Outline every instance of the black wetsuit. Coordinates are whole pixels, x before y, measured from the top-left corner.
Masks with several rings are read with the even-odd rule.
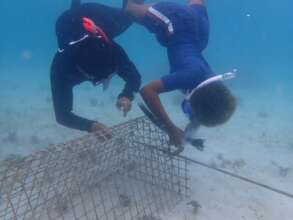
[[[131,21],[122,10],[94,3],[79,4],[79,0],[73,0],[71,9],[63,13],[59,18],[56,24],[56,32],[58,40],[59,49],[54,58],[51,68],[51,85],[54,108],[57,122],[68,127],[85,131],[90,131],[93,121],[77,116],[72,112],[73,102],[73,87],[85,81],[90,81],[96,84],[102,80],[106,79],[115,72],[126,82],[125,88],[118,97],[126,97],[133,101],[135,91],[138,92],[141,81],[140,76],[135,66],[129,59],[126,53],[118,44],[113,41],[114,38],[123,32],[131,25]],[[70,46],[70,42],[77,41],[87,34],[82,24],[82,17],[87,17],[93,20],[107,35],[110,39],[110,44],[96,37],[91,37],[76,44]]]

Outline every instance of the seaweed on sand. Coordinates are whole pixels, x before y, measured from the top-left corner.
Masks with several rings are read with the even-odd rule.
[[[292,170],[293,169],[289,167],[285,167],[281,166],[275,162],[273,160],[272,163],[278,170],[279,175],[283,178],[286,178]]]
[[[217,157],[218,160],[222,162],[221,163],[220,167],[226,169],[224,168],[229,168],[238,169],[242,168],[246,166],[246,161],[242,159],[235,160],[233,161],[225,159],[223,155],[222,154],[218,154]]]
[[[193,209],[193,214],[197,214],[198,213],[200,208],[202,208],[201,205],[196,201],[194,200],[187,203],[187,205],[191,206]]]
[[[131,205],[131,199],[130,197],[126,195],[120,194],[119,197],[119,202],[122,207],[130,207]]]

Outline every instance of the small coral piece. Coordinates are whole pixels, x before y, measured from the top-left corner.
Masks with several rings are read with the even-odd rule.
[[[131,201],[130,197],[129,197],[126,195],[121,194],[120,196],[119,194],[119,201],[121,206],[126,207],[130,207],[131,203]]]
[[[280,176],[284,178],[288,176],[288,175],[291,170],[291,168],[289,168],[279,167],[279,172]]]
[[[237,169],[242,168],[246,166],[246,162],[242,159],[234,161],[232,166],[233,166],[234,169]]]
[[[194,200],[189,202],[186,204],[192,206],[193,210],[193,213],[196,214],[197,214],[200,208],[202,208],[201,205],[196,201]]]

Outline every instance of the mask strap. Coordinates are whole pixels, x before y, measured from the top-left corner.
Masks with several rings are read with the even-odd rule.
[[[108,43],[112,43],[111,42],[107,35],[103,30],[102,28],[101,28],[97,25],[90,19],[85,17],[82,18],[83,22],[83,26],[85,30],[92,34],[97,36],[97,37],[102,39]],[[89,34],[85,34],[84,36],[79,39],[78,40],[69,42],[67,46],[71,46],[79,43],[90,37],[90,35]],[[63,53],[65,50],[65,48],[58,48],[58,52],[61,53]]]
[[[110,43],[110,40],[107,35],[102,28],[95,24],[94,21],[86,17],[84,17],[82,18],[83,22],[83,26],[85,29],[86,30],[91,33],[96,35],[100,35],[98,36],[103,39],[108,43]]]
[[[229,72],[219,75],[217,75],[208,79],[204,81],[200,84],[194,89],[186,96],[185,100],[189,101],[194,93],[195,93],[200,89],[206,86],[215,82],[222,81],[224,81],[232,79],[236,77],[236,74],[237,70],[233,70],[233,72]]]

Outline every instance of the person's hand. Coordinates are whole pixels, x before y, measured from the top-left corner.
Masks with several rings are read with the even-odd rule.
[[[130,111],[132,106],[131,102],[128,98],[124,97],[120,98],[117,102],[117,108],[123,112],[124,117],[126,117],[128,112]]]
[[[183,147],[184,137],[184,131],[177,127],[175,127],[173,128],[168,131],[169,141],[170,145],[174,145],[175,147],[179,148]]]
[[[91,127],[91,128],[90,132],[96,134],[97,138],[98,136],[99,141],[103,142],[112,138],[111,130],[105,125],[101,123],[97,122],[94,122]]]

